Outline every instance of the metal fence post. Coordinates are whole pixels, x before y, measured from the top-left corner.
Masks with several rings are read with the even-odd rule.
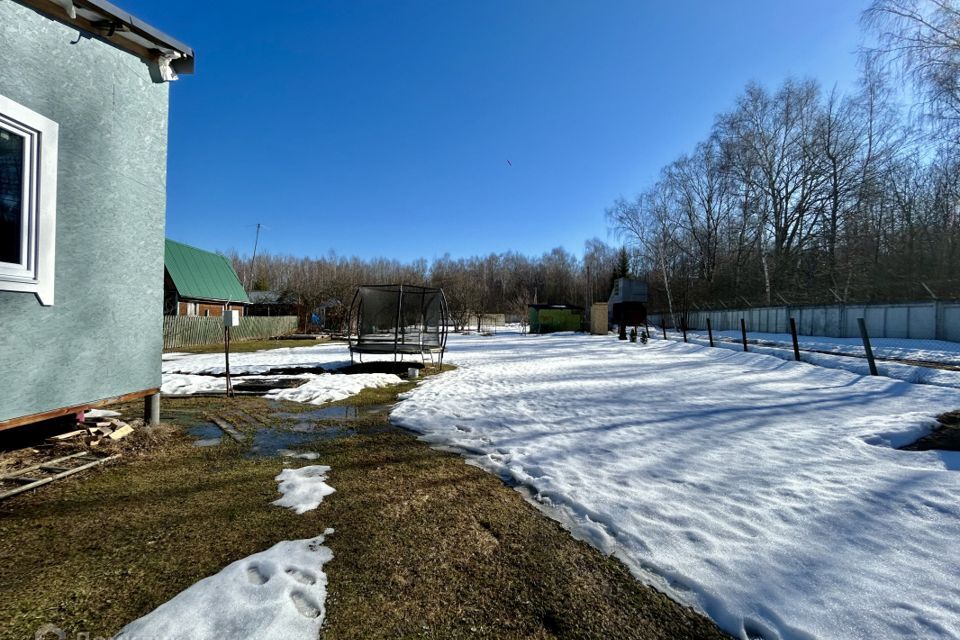
[[[743,348],[744,352],[748,351],[746,326],[744,318],[741,318],[740,321]]]
[[[714,347],[714,343],[713,339],[711,321],[708,316],[706,319],[706,325],[708,333],[709,343],[710,347]]]
[[[879,374],[877,369],[864,318],[858,318],[858,323],[869,366],[871,376],[878,376]]]
[[[800,353],[796,325],[794,318],[790,317],[789,321],[792,338],[793,348],[796,361],[800,361]]]

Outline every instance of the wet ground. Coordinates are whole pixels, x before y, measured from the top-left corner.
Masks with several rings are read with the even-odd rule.
[[[352,405],[335,405],[297,411],[290,411],[281,403],[275,401],[268,403],[269,412],[264,415],[265,419],[252,429],[245,429],[247,437],[252,440],[247,456],[287,456],[295,454],[298,448],[312,442],[355,436],[359,431],[350,424],[361,418],[389,412],[392,404]],[[230,439],[221,427],[208,419],[186,426],[187,433],[194,438],[196,447],[217,446]],[[196,417],[189,413],[183,413],[177,416],[179,422],[192,422]],[[373,428],[366,426],[363,431],[385,431],[395,428],[389,425]]]

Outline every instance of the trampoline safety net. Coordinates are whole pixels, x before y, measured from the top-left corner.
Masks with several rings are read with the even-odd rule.
[[[394,354],[394,360],[407,354],[433,357],[437,353],[441,364],[447,336],[448,310],[442,289],[398,284],[394,285],[364,285],[357,288],[350,310],[350,354],[388,354]]]

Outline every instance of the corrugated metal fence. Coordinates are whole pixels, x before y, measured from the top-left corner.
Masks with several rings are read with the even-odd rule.
[[[860,337],[857,320],[864,317],[870,337],[942,340],[960,342],[960,302],[929,301],[893,304],[862,305],[781,306],[723,310],[693,311],[687,312],[687,329],[705,330],[707,317],[715,331],[739,330],[741,318],[745,319],[748,331],[767,333],[789,333],[789,318],[793,317],[797,324],[797,332],[801,335],[835,337]],[[650,314],[650,323],[660,326],[664,317],[668,328],[675,326],[668,314]]]
[[[164,349],[172,349],[211,344],[223,342],[223,321],[221,317],[189,316],[164,316]],[[231,340],[267,338],[293,333],[297,330],[298,320],[296,316],[243,316],[240,325],[231,329]]]

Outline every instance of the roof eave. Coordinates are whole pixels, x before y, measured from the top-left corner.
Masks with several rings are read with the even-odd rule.
[[[169,66],[178,74],[193,74],[195,69],[195,53],[193,48],[137,18],[106,0],[16,0],[50,17],[93,34],[142,59],[157,62],[160,56],[170,56]]]

